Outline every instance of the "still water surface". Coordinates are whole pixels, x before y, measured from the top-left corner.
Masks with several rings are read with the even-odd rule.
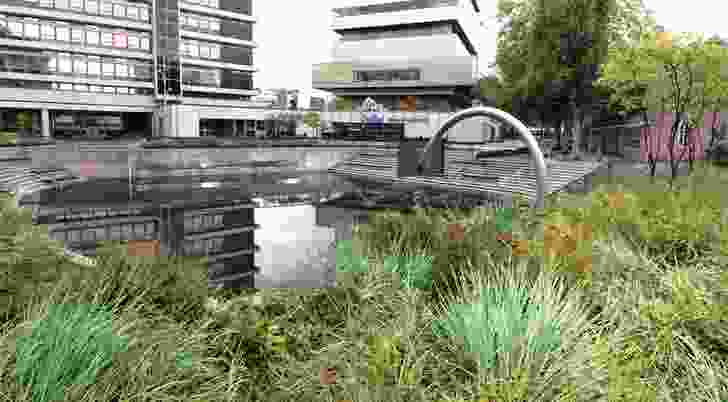
[[[127,181],[120,179],[98,179],[72,185],[62,191],[44,191],[25,198],[21,203],[33,208],[38,223],[48,224],[51,236],[64,242],[67,248],[86,255],[93,255],[97,242],[105,240],[158,241],[160,253],[208,257],[209,286],[302,287],[333,286],[335,278],[335,249],[337,241],[351,238],[353,223],[366,221],[367,211],[348,208],[344,209],[326,204],[329,199],[352,191],[352,185],[340,177],[321,172],[292,174],[244,175],[197,178],[170,178],[136,185],[131,189]]]

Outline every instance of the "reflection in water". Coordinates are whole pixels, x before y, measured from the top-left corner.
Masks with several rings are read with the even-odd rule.
[[[209,285],[215,287],[320,287],[333,284],[335,277],[335,245],[337,240],[351,238],[351,225],[364,213],[332,207],[310,205],[315,201],[309,194],[300,195],[290,194],[238,201],[223,201],[212,195],[198,202],[179,203],[138,200],[73,203],[56,194],[38,198],[33,206],[36,222],[49,225],[51,237],[64,242],[67,247],[84,255],[93,255],[98,242],[107,240],[132,241],[158,241],[160,255],[207,256],[209,272]],[[263,200],[269,205],[280,205],[272,208],[262,208]],[[219,188],[209,192],[220,193]]]

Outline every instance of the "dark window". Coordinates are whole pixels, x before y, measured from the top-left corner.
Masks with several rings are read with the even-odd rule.
[[[221,56],[220,61],[228,63],[243,65],[253,65],[252,49],[248,47],[242,47],[227,45],[221,45]]]
[[[252,15],[252,0],[220,0],[220,9],[223,10],[246,15]]]
[[[182,76],[183,84],[197,86],[219,87],[221,82],[221,75],[220,70],[207,69],[184,67]]]
[[[355,81],[391,81],[414,80],[420,80],[420,70],[383,70],[381,71],[362,71],[354,72]]]
[[[252,39],[252,24],[249,22],[236,21],[228,20],[223,20],[221,27],[221,33],[223,36],[230,37],[237,39],[251,41]]]
[[[222,88],[245,90],[252,90],[252,73],[226,70],[224,70],[222,75]]]

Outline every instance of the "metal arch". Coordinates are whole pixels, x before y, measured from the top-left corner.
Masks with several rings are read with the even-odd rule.
[[[435,144],[441,143],[450,128],[460,121],[473,117],[478,116],[490,117],[509,124],[514,127],[528,147],[530,153],[536,164],[536,185],[537,191],[535,203],[535,207],[539,209],[543,209],[546,190],[546,182],[547,170],[545,160],[536,140],[525,125],[513,116],[506,112],[495,108],[482,106],[477,106],[456,113],[443,123],[441,127],[427,143],[422,153],[418,162],[418,169],[421,173],[424,168],[430,168],[432,165],[432,154]],[[440,152],[444,152],[444,147],[439,147]]]

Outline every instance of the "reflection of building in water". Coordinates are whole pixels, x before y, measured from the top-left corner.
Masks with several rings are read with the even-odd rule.
[[[92,256],[99,241],[160,240],[162,255],[206,256],[208,261],[210,285],[215,286],[224,282],[226,286],[253,287],[255,274],[259,270],[254,264],[254,257],[257,247],[254,242],[254,230],[258,228],[254,221],[254,204],[238,204],[234,205],[199,208],[169,207],[117,208],[113,207],[101,208],[66,209],[55,213],[44,213],[45,217],[38,222],[48,224],[52,238],[62,241],[70,248]]]

